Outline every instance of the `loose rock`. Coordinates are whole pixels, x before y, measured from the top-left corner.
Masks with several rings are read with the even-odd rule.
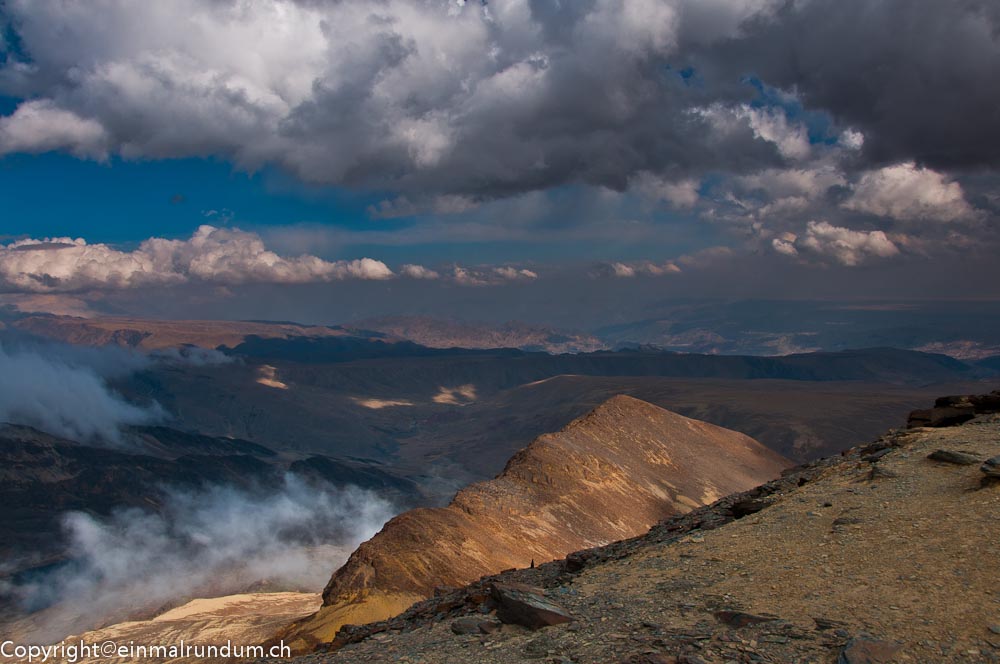
[[[479,623],[482,621],[478,618],[473,616],[456,619],[450,626],[452,632],[457,635],[467,635],[480,633]]]
[[[522,584],[510,583],[493,583],[492,588],[493,597],[497,604],[497,618],[504,623],[521,625],[530,629],[538,629],[549,626],[570,622],[574,619],[565,609],[544,596],[540,590]]]
[[[1000,478],[1000,454],[985,461],[980,468],[983,473],[989,477],[996,478]]]
[[[837,664],[887,664],[891,663],[895,655],[900,649],[898,645],[890,642],[877,640],[866,637],[856,637],[849,641],[838,657]]]
[[[778,617],[757,615],[738,611],[726,610],[714,612],[714,617],[722,623],[735,628],[739,628],[758,624],[780,620]]]
[[[937,450],[929,454],[927,458],[936,461],[960,465],[973,465],[980,462],[980,458],[971,453],[959,451],[945,450]]]

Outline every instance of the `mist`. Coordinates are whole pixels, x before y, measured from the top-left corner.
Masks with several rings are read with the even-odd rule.
[[[124,376],[147,366],[149,360],[143,356],[115,348],[91,348],[6,342],[0,344],[0,421],[31,426],[50,434],[82,442],[122,445],[121,428],[125,426],[151,424],[164,420],[167,414],[158,404],[138,405],[127,402],[108,385],[108,380]]]
[[[244,490],[226,486],[213,486],[194,491],[167,489],[161,510],[124,509],[102,518],[80,512],[68,512],[63,519],[71,563],[6,589],[25,612],[35,612],[26,636],[34,642],[55,642],[67,636],[139,616],[149,616],[193,598],[219,596],[254,590],[278,590],[320,591],[333,572],[361,542],[371,537],[394,513],[393,505],[375,494],[353,487],[341,489],[308,481],[289,473],[277,489]]]

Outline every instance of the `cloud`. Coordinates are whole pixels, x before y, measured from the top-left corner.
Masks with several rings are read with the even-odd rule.
[[[101,288],[122,289],[146,286],[177,285],[193,281],[229,285],[249,283],[271,283],[292,284],[352,279],[390,279],[394,274],[384,263],[369,258],[330,262],[314,256],[282,257],[267,249],[259,235],[234,228],[226,229],[203,225],[187,240],[147,239],[135,251],[122,251],[105,244],[88,244],[84,239],[58,238],[20,240],[0,247],[0,285],[9,290],[25,292],[67,292]]]
[[[704,119],[710,124],[717,136],[724,137],[736,135],[743,131],[749,130],[755,139],[771,144],[781,156],[794,161],[803,160],[809,157],[812,152],[807,130],[804,125],[789,120],[787,113],[782,107],[759,108],[744,104],[729,106],[717,101],[709,106],[691,109],[693,114]]]
[[[837,169],[828,165],[820,165],[815,167],[782,169],[769,169],[756,173],[735,178],[735,183],[741,188],[747,190],[761,190],[774,199],[802,198],[811,200],[821,196],[832,186],[843,186],[847,184],[844,174]]]
[[[404,264],[400,269],[400,275],[413,279],[434,280],[439,279],[441,275],[436,271],[432,270],[421,265],[411,264]]]
[[[151,424],[165,419],[166,413],[156,404],[140,406],[129,403],[108,387],[107,379],[126,375],[145,365],[144,358],[118,349],[79,348],[56,345],[40,347],[8,347],[0,346],[0,421],[31,426],[54,435],[78,441],[116,445],[123,444],[120,431],[122,426]]]
[[[191,345],[158,349],[149,352],[150,358],[160,363],[201,367],[202,366],[215,366],[229,364],[236,362],[238,358],[226,354],[218,350]]]
[[[310,483],[290,473],[278,487],[253,490],[224,486],[210,486],[195,490],[150,487],[161,507],[156,511],[123,508],[104,518],[81,512],[69,512],[63,517],[70,562],[40,574],[30,580],[6,589],[27,609],[49,608],[40,614],[34,637],[47,642],[97,627],[110,616],[117,621],[143,611],[152,611],[202,595],[216,596],[240,592],[260,583],[279,588],[318,591],[358,544],[372,536],[395,511],[391,505],[376,495],[353,487],[338,489],[325,484]]]
[[[11,116],[0,117],[0,156],[15,152],[37,153],[61,149],[80,157],[102,160],[107,157],[107,135],[102,125],[93,119],[81,117],[73,112],[59,108],[50,100],[24,101]]]
[[[865,173],[854,187],[852,196],[843,204],[845,208],[904,221],[953,221],[974,216],[974,211],[966,200],[960,184],[935,171],[917,166],[910,161]]]
[[[613,262],[598,268],[598,276],[609,276],[619,278],[632,278],[638,276],[650,276],[654,277],[681,273],[681,269],[673,260],[661,264],[650,261],[641,261],[633,263]]]
[[[720,143],[690,111],[713,96],[742,108],[747,91],[734,92],[731,81],[712,81],[712,89],[699,89],[678,75],[663,76],[665,66],[747,32],[751,20],[773,18],[780,3],[774,0],[601,0],[553,5],[496,0],[488,4],[409,0],[356,3],[283,0],[262,4],[233,2],[107,3],[91,8],[49,0],[9,0],[4,10],[22,48],[7,51],[0,73],[0,93],[26,100],[4,121],[28,128],[6,142],[5,151],[67,150],[89,157],[162,158],[215,155],[250,170],[275,163],[306,181],[366,188],[392,194],[371,209],[379,217],[465,210],[483,200],[579,182],[622,189],[639,172],[668,173],[680,183],[695,169],[741,167],[744,135]],[[777,111],[748,107],[744,125],[794,159],[805,153],[796,128]]]
[[[824,110],[834,121],[863,135],[862,157],[874,165],[912,161],[937,169],[986,167],[994,170],[997,164],[996,147],[1000,142],[1000,119],[993,110],[1000,106],[1000,89],[988,82],[1000,79],[1000,11],[993,2],[937,2],[933,0],[845,0],[838,2],[786,2],[783,10],[767,19],[747,24],[735,39],[695,49],[692,61],[722,80],[751,75],[784,91],[793,89],[807,107]]]
[[[799,249],[811,251],[822,256],[827,256],[846,266],[855,266],[871,258],[889,258],[899,254],[899,250],[883,231],[861,231],[835,226],[825,221],[812,221],[807,224],[807,230],[804,237],[796,238],[791,234],[772,240],[773,249],[787,255],[796,255]]]
[[[538,279],[538,274],[532,270],[507,266],[470,268],[456,265],[452,270],[450,277],[455,284],[466,286],[478,286],[497,285],[509,282],[527,282]]]
[[[678,181],[670,181],[647,172],[637,174],[632,183],[632,187],[642,195],[654,201],[666,201],[677,208],[691,208],[699,201],[699,181],[695,179],[685,179]]]

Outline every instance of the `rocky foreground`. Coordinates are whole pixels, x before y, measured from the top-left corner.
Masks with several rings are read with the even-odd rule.
[[[789,471],[780,479],[663,522],[643,536],[575,554],[534,569],[511,570],[417,604],[397,619],[358,627],[344,627],[327,651],[300,658],[298,662],[512,663],[533,660],[552,662],[659,664],[753,662],[1000,662],[1000,550],[997,545],[1000,503],[1000,416],[974,404],[972,417],[935,421],[938,427],[924,427],[926,413],[910,421],[914,428],[890,433],[871,444]],[[937,407],[952,407],[973,402],[952,400]]]

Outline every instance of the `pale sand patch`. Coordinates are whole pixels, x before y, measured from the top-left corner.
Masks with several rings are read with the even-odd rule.
[[[255,381],[259,384],[273,388],[287,390],[288,388],[287,384],[278,380],[276,367],[269,365],[262,365],[258,370],[258,377]]]
[[[259,645],[270,638],[276,631],[288,624],[313,614],[322,604],[321,595],[316,593],[277,592],[273,593],[251,593],[194,600],[149,620],[124,622],[65,639],[65,643],[101,644],[111,640],[118,645],[155,646],[174,646],[183,642],[192,646],[221,645],[231,642],[234,647]],[[119,657],[79,658],[78,662],[122,663],[129,662],[183,662],[187,663],[212,661],[189,657],[173,658],[169,657]],[[59,662],[68,660],[57,658],[48,660]]]
[[[438,393],[432,398],[435,403],[451,405],[465,405],[476,400],[477,394],[475,385],[471,384],[466,384],[454,388],[440,387]]]
[[[412,401],[406,400],[383,399],[371,398],[353,397],[352,400],[358,405],[369,409],[378,410],[389,407],[406,407],[415,405]]]

